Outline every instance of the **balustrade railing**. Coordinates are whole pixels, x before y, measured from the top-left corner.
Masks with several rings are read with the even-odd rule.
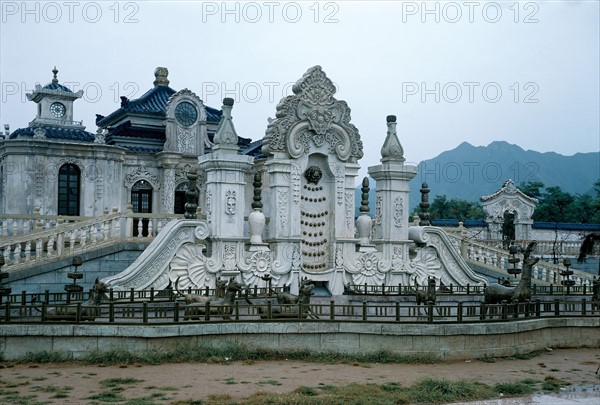
[[[450,238],[461,253],[464,258],[495,268],[500,271],[505,272],[508,267],[509,252],[498,247],[490,243],[476,239],[462,238],[457,234],[449,234]],[[532,268],[532,279],[544,281],[553,284],[560,284],[563,280],[560,272],[566,270],[564,266],[543,260],[541,260]],[[575,281],[575,285],[584,285],[591,286],[594,278],[593,274],[574,269],[570,269],[574,272],[570,279]],[[528,241],[522,241],[521,245],[526,246]],[[537,248],[533,254],[539,255]]]
[[[5,260],[4,270],[15,270],[43,262],[58,260],[99,248],[119,240],[130,238],[142,239],[155,237],[168,222],[181,217],[181,215],[163,214],[120,213],[115,210],[110,214],[105,209],[105,215],[95,218],[77,217],[43,216],[35,215],[31,217],[23,216],[0,216],[3,226],[3,232],[0,238],[0,250]]]

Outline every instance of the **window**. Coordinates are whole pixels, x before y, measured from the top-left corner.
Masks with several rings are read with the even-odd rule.
[[[58,178],[58,215],[79,216],[80,214],[80,183],[81,173],[79,168],[73,164],[65,164],[59,169]]]

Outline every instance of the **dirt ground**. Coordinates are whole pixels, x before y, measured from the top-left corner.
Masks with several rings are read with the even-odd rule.
[[[223,364],[204,364],[200,363],[168,364],[153,366],[84,366],[77,364],[63,364],[41,365],[0,363],[0,403],[11,403],[9,395],[25,397],[29,396],[30,400],[22,403],[87,404],[94,403],[94,396],[110,390],[103,381],[110,379],[131,379],[129,383],[118,385],[124,389],[119,394],[128,399],[154,396],[161,403],[169,403],[179,400],[200,400],[216,394],[228,394],[234,399],[248,396],[259,391],[265,391],[281,393],[292,391],[301,386],[316,387],[320,385],[346,385],[352,383],[376,383],[397,382],[407,387],[424,378],[479,381],[488,384],[503,382],[513,382],[525,379],[543,380],[547,376],[553,376],[567,381],[574,385],[600,385],[600,379],[597,370],[600,365],[600,349],[566,349],[547,351],[530,359],[496,359],[494,363],[475,360],[434,364],[378,364],[366,363],[344,364],[330,364],[287,361],[256,362],[252,363],[234,362]]]

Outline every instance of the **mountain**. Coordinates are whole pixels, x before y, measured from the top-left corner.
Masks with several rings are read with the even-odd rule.
[[[495,141],[486,146],[476,147],[466,142],[461,143],[457,148],[442,153],[436,157],[419,163],[417,176],[410,182],[410,206],[411,212],[420,201],[420,189],[422,182],[427,182],[430,190],[430,202],[438,195],[445,195],[449,199],[462,199],[475,202],[482,196],[491,194],[500,188],[507,179],[512,179],[516,185],[531,181],[541,181],[545,187],[558,186],[564,191],[573,194],[588,194],[596,181],[600,179],[600,152],[578,153],[572,156],[566,156],[553,152],[544,153],[523,149],[519,146],[502,141]]]
[[[573,194],[591,194],[594,189],[593,184],[600,179],[600,152],[578,153],[572,156],[566,156],[553,152],[540,152],[523,149],[519,146],[502,141],[495,141],[486,146],[476,147],[464,141],[454,149],[442,153],[436,157],[419,163],[417,176],[410,182],[410,213],[414,210],[421,198],[419,190],[423,181],[427,183],[430,189],[429,202],[433,201],[436,195],[445,195],[449,199],[462,199],[478,203],[481,196],[488,195],[498,190],[507,179],[512,179],[516,185],[531,181],[541,181],[545,187],[558,186],[564,191]],[[371,212],[374,212],[374,180],[370,179],[371,188],[370,203]],[[357,216],[360,203],[360,185],[356,190]]]

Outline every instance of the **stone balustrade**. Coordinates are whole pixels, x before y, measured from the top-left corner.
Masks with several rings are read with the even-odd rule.
[[[469,260],[479,262],[503,271],[507,270],[509,254],[508,251],[499,248],[490,243],[481,240],[464,238],[457,233],[449,233],[450,238],[453,242],[460,250],[463,257]],[[545,281],[552,284],[559,285],[563,279],[560,272],[566,269],[563,265],[550,262],[541,259],[533,268],[532,279]],[[575,285],[586,285],[591,286],[594,275],[574,269],[570,269],[574,272],[570,279],[575,281]],[[534,254],[541,256],[538,249],[534,249]],[[522,241],[524,247],[527,241]]]
[[[124,214],[114,210],[110,215],[106,209],[103,216],[95,218],[48,216],[35,215],[28,218],[24,215],[20,216],[2,216],[3,232],[0,241],[0,250],[5,260],[4,270],[14,271],[26,268],[33,265],[66,258],[89,251],[104,247],[108,244],[118,242],[125,239],[152,238],[158,234],[167,222],[181,217],[181,215],[166,214],[134,213],[130,210]]]

